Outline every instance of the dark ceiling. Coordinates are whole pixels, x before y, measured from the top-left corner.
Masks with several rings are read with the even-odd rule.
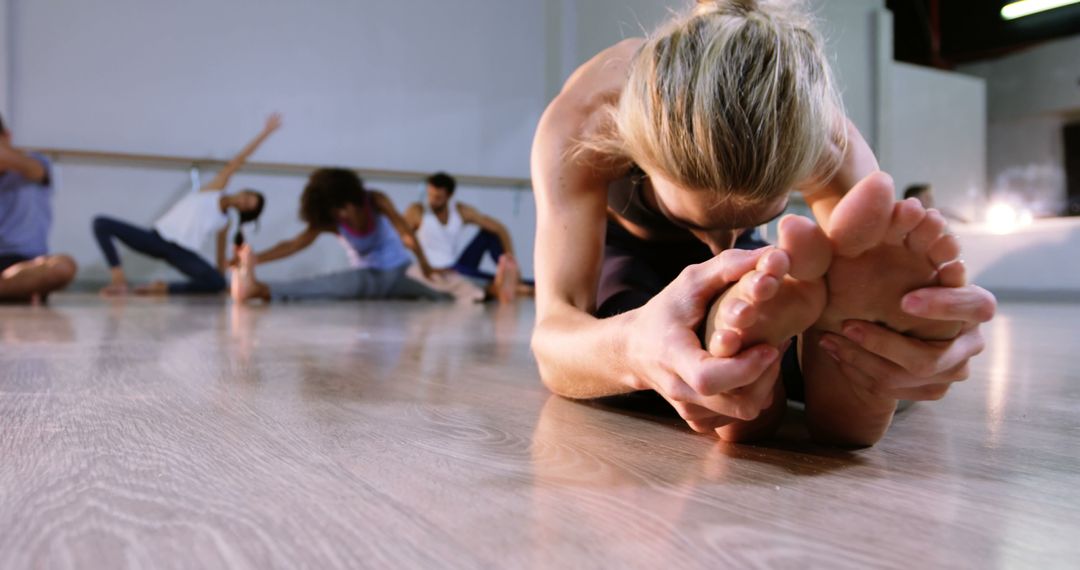
[[[1009,2],[1005,0],[887,0],[887,6],[894,14],[894,47],[896,59],[911,63],[949,68],[959,64],[998,57],[1049,40],[1080,33],[1080,3],[1010,21],[1002,20],[999,9]],[[935,54],[934,37],[939,38],[939,48]]]

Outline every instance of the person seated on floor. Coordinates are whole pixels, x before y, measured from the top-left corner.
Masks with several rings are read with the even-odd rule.
[[[886,434],[899,400],[933,400],[943,397],[951,384],[968,376],[968,360],[984,348],[978,325],[993,317],[996,302],[988,292],[967,282],[956,238],[947,233],[943,216],[912,201],[895,202],[893,180],[880,171],[872,150],[846,116],[814,18],[800,4],[749,0],[698,0],[646,38],[631,38],[612,45],[575,71],[543,114],[534,137],[531,169],[536,199],[536,321],[531,343],[542,381],[555,395],[587,400],[639,392],[658,394],[693,430],[736,442],[770,437],[779,426],[789,395],[805,402],[807,428],[817,441],[842,445],[871,445]],[[782,214],[793,190],[802,194],[818,222],[792,215],[780,223],[778,247],[737,250],[739,235]]]
[[[532,294],[532,285],[522,282],[510,235],[506,227],[497,220],[480,212],[471,206],[453,199],[457,184],[454,178],[442,171],[427,178],[426,201],[413,203],[405,212],[405,219],[414,231],[433,268],[438,271],[458,274],[480,282],[488,298],[497,298],[503,302],[511,301],[518,294]],[[485,255],[490,256],[497,268],[494,274],[479,269]]]
[[[242,225],[257,221],[265,206],[265,196],[256,190],[246,189],[234,194],[227,194],[225,190],[231,178],[268,137],[281,127],[281,117],[277,113],[268,117],[261,132],[222,168],[211,182],[197,191],[189,193],[173,206],[149,229],[106,216],[95,217],[92,224],[94,236],[110,268],[112,282],[100,291],[105,296],[126,295],[130,288],[113,239],[118,240],[133,250],[166,263],[186,276],[188,280],[169,283],[158,281],[134,289],[136,294],[151,295],[182,294],[215,294],[225,291],[227,284],[225,277],[227,238],[231,223],[228,214],[234,210],[238,215],[237,231],[233,241],[242,242]],[[216,234],[216,267],[199,253],[206,241]]]
[[[24,302],[45,301],[50,293],[65,287],[74,279],[77,269],[76,261],[68,255],[48,254],[48,235],[52,221],[52,188],[51,165],[45,157],[37,153],[24,153],[12,147],[12,136],[0,116],[0,302]]]
[[[251,300],[296,300],[415,299],[450,300],[455,296],[439,289],[438,280],[412,230],[387,196],[381,192],[368,189],[354,171],[338,168],[323,168],[312,173],[300,199],[300,218],[308,225],[301,233],[257,254],[247,246],[239,248],[232,284],[232,298],[239,302]],[[353,268],[349,270],[297,280],[268,283],[257,281],[254,270],[256,265],[288,257],[308,247],[323,233],[336,235],[344,247]],[[415,256],[415,264],[409,253],[410,249]]]
[[[905,190],[904,195],[904,199],[908,199],[915,198],[927,209],[935,208],[935,202],[933,188],[930,184],[922,183],[908,186]],[[941,214],[948,219],[962,223],[970,223],[967,219],[949,210],[942,208],[936,208]]]

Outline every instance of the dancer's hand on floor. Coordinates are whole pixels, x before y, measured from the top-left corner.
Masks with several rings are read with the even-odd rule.
[[[716,358],[704,350],[696,332],[709,306],[720,293],[756,266],[759,258],[774,248],[765,248],[755,251],[729,250],[704,263],[686,268],[677,279],[636,312],[626,349],[635,375],[635,389],[653,389],[663,396],[695,431],[707,433],[736,420],[752,420],[771,404],[780,364],[780,350],[771,346],[738,347],[738,334],[731,331],[717,332],[724,337],[712,340],[729,348],[722,353],[735,355],[729,358]]]

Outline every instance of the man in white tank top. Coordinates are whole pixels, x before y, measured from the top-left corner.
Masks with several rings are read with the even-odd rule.
[[[405,211],[405,219],[415,232],[431,266],[444,274],[457,274],[483,283],[488,296],[504,302],[512,300],[517,294],[532,294],[532,286],[521,282],[510,234],[502,223],[466,204],[452,200],[456,185],[454,178],[440,171],[427,179],[427,203],[414,203]],[[480,266],[484,256],[490,256],[498,268],[494,274],[482,270]]]

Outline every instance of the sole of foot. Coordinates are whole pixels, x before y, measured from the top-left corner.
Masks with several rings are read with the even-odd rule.
[[[840,334],[847,320],[861,320],[881,324],[902,333],[926,340],[955,338],[963,323],[929,320],[909,315],[901,309],[901,299],[912,291],[926,287],[964,285],[965,277],[962,264],[953,262],[958,259],[960,251],[958,240],[947,232],[944,216],[934,210],[925,210],[916,199],[895,202],[892,179],[879,171],[862,180],[838,204],[831,216],[827,233],[835,254],[827,274],[828,300],[817,328]]]

